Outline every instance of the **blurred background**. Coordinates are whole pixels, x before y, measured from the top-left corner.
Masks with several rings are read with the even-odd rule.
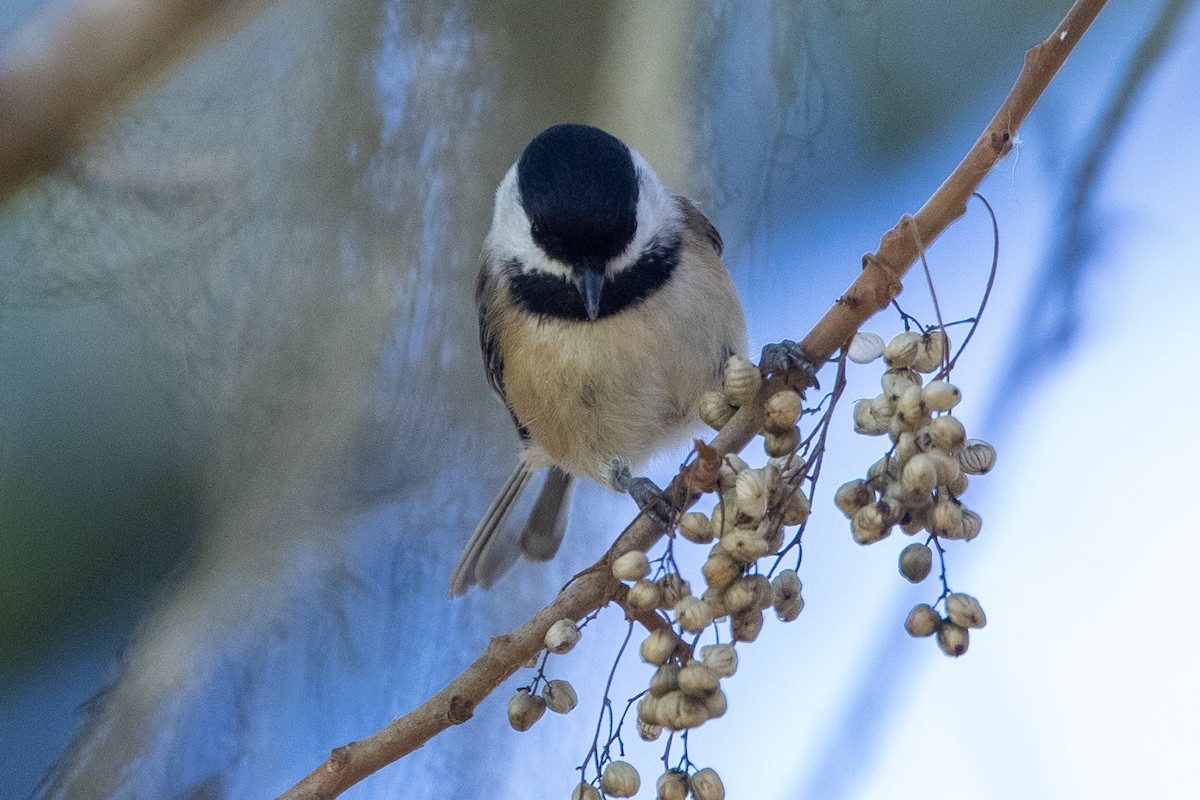
[[[579,493],[565,551],[551,566],[520,565],[491,592],[447,599],[448,571],[517,452],[508,417],[487,389],[478,353],[471,285],[496,183],[534,133],[557,121],[597,123],[642,152],[670,186],[696,199],[725,236],[726,259],[747,309],[753,346],[802,336],[847,286],[884,231],[923,202],[965,153],[1014,81],[1024,51],[1050,32],[1070,4],[1061,0],[640,3],[282,0],[251,12],[216,3],[106,95],[56,165],[0,199],[0,728],[1,798],[242,798],[278,796],[340,744],[366,736],[426,698],[598,556],[633,513],[631,503],[590,486]],[[877,394],[878,366],[853,369],[804,545],[805,613],[789,627],[771,619],[727,685],[730,713],[690,736],[689,758],[722,774],[730,798],[1184,797],[1196,794],[1200,657],[1191,640],[1199,525],[1192,516],[1200,438],[1190,420],[1200,383],[1187,333],[1200,289],[1192,243],[1200,198],[1197,138],[1200,12],[1175,1],[1109,4],[1022,129],[1018,147],[982,187],[1000,224],[1000,275],[981,327],[955,373],[968,433],[994,442],[1000,461],[965,497],[985,519],[981,538],[949,546],[949,584],[981,599],[990,621],[957,661],[901,630],[909,607],[938,597],[934,579],[912,587],[895,570],[902,534],[862,549],[828,497],[882,454],[883,443],[851,433],[850,400]],[[568,797],[593,733],[606,674],[626,629],[612,608],[550,672],[575,683],[581,706],[520,736],[508,730],[503,707],[521,672],[462,725],[347,792],[344,797]],[[9,93],[22,65],[104,70],[101,51],[62,52],[47,31],[97,30],[119,45],[138,6],[9,0],[0,10],[0,135],[33,116],[45,90]],[[928,251],[944,315],[973,315],[992,259],[992,224],[980,204]],[[662,746],[645,744],[625,736],[648,797]],[[614,700],[640,692],[649,670],[628,657],[616,674]],[[934,321],[917,271],[900,301],[907,312]],[[866,325],[888,339],[903,325],[888,311]],[[679,453],[666,455],[651,475],[671,475]]]

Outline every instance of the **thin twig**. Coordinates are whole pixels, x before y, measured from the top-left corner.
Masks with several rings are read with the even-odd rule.
[[[576,619],[611,602],[620,587],[608,568],[614,558],[632,550],[648,551],[663,536],[661,529],[648,519],[640,518],[628,527],[600,561],[563,589],[555,600],[514,632],[494,638],[480,657],[441,691],[415,709],[368,738],[336,749],[327,761],[282,795],[279,800],[330,800],[380,768],[416,750],[441,731],[468,720],[477,704],[541,649],[545,633],[554,622],[565,617]],[[1009,153],[1018,128],[1105,3],[1101,0],[1076,0],[1061,23],[1044,42],[1027,51],[1023,69],[998,112],[960,164],[913,218],[927,247],[966,210],[966,202],[997,163]],[[878,251],[863,264],[869,266],[808,334],[801,344],[811,365],[823,365],[874,313],[887,306],[900,290],[900,281],[917,258],[917,246],[903,221],[883,237]],[[762,402],[787,381],[785,375],[766,382],[757,402],[741,408],[710,443],[720,456],[743,449],[762,428]],[[684,470],[668,486],[668,496],[680,498],[679,507],[689,508],[697,498],[688,495]]]

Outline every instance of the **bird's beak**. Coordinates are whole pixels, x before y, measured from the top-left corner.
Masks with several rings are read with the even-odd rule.
[[[595,321],[599,312],[602,290],[604,282],[604,273],[592,269],[582,268],[575,271],[573,282],[583,301],[589,320]]]

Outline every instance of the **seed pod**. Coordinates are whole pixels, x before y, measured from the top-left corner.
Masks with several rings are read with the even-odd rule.
[[[910,611],[905,624],[905,629],[911,636],[920,638],[932,635],[938,631],[942,623],[941,618],[935,610],[927,604],[919,604]]]
[[[551,711],[560,714],[567,714],[576,707],[578,700],[577,694],[572,685],[567,680],[552,680],[547,682],[542,692],[546,707]]]
[[[712,611],[706,603],[699,599],[691,596],[681,598],[674,608],[676,620],[681,629],[689,633],[697,634],[701,632],[711,624],[713,620]]]
[[[982,519],[980,515],[975,512],[968,509],[964,506],[962,509],[962,527],[963,539],[968,541],[977,537],[981,531],[982,523]]]
[[[774,594],[771,582],[765,575],[757,574],[743,577],[749,587],[753,598],[753,607],[761,611],[770,608],[773,602]]]
[[[640,776],[632,765],[623,761],[612,761],[605,768],[601,780],[601,790],[607,795],[618,798],[634,797],[640,787]]]
[[[781,572],[773,582],[774,609],[777,616],[782,622],[790,622],[795,620],[803,610],[804,602],[801,593],[802,585],[794,570],[789,569]]]
[[[882,338],[876,333],[858,331],[853,338],[847,350],[847,357],[856,364],[867,364],[879,358],[884,352],[885,344]]]
[[[729,614],[738,614],[754,608],[755,600],[754,590],[749,584],[740,579],[731,584],[722,594],[722,603]]]
[[[934,462],[937,469],[937,482],[939,486],[947,486],[957,482],[962,471],[958,461],[955,457],[947,454],[937,449],[933,449],[926,453]]]
[[[795,621],[803,610],[804,606],[804,601],[801,596],[784,599],[775,599],[774,608],[777,618],[784,623]]]
[[[914,584],[922,582],[929,574],[932,566],[932,550],[924,544],[914,543],[905,547],[901,552],[899,558],[899,571],[905,579]]]
[[[543,698],[531,695],[528,688],[520,688],[512,697],[508,703],[507,712],[509,722],[512,728],[519,732],[527,731],[540,719],[546,709],[546,704]]]
[[[926,529],[930,524],[930,517],[932,509],[932,504],[922,506],[910,506],[905,509],[905,519],[900,522],[903,532],[908,535],[914,535]]]
[[[903,468],[901,475],[901,485],[904,490],[911,493],[929,495],[937,484],[937,465],[933,458],[924,453],[918,453],[910,458]]]
[[[709,391],[702,394],[699,401],[698,412],[702,421],[715,430],[719,430],[725,426],[736,412],[736,408],[729,404],[721,392]]]
[[[665,609],[672,609],[684,597],[691,595],[691,585],[677,573],[672,572],[665,575],[657,581],[662,590],[662,600],[659,607]]]
[[[921,341],[921,335],[912,331],[905,331],[892,339],[885,348],[883,354],[885,362],[890,368],[906,368],[911,366],[917,357]]]
[[[650,565],[645,552],[634,550],[619,556],[612,564],[612,573],[618,580],[627,581],[636,581],[646,577],[650,572]]]
[[[736,454],[730,453],[723,457],[719,470],[720,484],[723,491],[733,487],[737,474],[749,469],[748,464]]]
[[[787,498],[782,511],[783,524],[788,526],[804,524],[811,514],[810,502],[807,496],[798,486]]]
[[[742,573],[742,566],[727,553],[722,551],[709,557],[703,566],[702,570],[704,578],[708,586],[718,590],[723,589],[735,581]]]
[[[923,427],[929,420],[929,410],[923,401],[923,390],[916,386],[909,386],[900,393],[896,401],[896,410],[893,420],[893,426],[898,427],[899,431],[916,431]],[[889,434],[893,428],[889,427]]]
[[[722,598],[722,591],[710,586],[704,593],[701,598],[709,607],[714,621],[723,621],[728,615],[728,611],[725,609]]]
[[[736,673],[737,665],[737,655],[733,646],[725,644],[707,645],[701,648],[701,661],[720,677],[731,677]]]
[[[658,667],[650,682],[649,693],[656,697],[661,697],[671,692],[679,689],[679,678],[680,668],[678,664],[667,663]]]
[[[867,474],[867,484],[869,488],[879,491],[885,490],[888,483],[900,478],[902,470],[899,460],[886,455],[869,466]]]
[[[912,367],[916,370],[923,373],[930,373],[938,371],[944,363],[945,356],[949,349],[949,341],[944,329],[931,329],[922,336],[917,356],[913,363]]]
[[[854,431],[859,434],[869,436],[879,436],[887,433],[890,417],[878,416],[874,410],[872,400],[863,399],[856,402],[853,411]]]
[[[917,434],[909,431],[902,431],[895,441],[894,455],[900,463],[905,465],[914,457],[922,452],[917,442]]]
[[[669,770],[658,778],[656,786],[657,794],[657,800],[685,800],[688,792],[688,781],[686,773],[678,770]]]
[[[958,502],[942,497],[933,506],[931,520],[932,526],[931,531],[934,535],[950,539],[958,539],[963,537],[962,512],[962,506]]]
[[[966,491],[969,485],[969,480],[966,474],[960,471],[949,481],[945,485],[946,489],[955,497],[961,497]]]
[[[764,620],[763,613],[755,608],[739,613],[731,615],[731,628],[733,640],[744,642],[753,642],[761,631]]]
[[[644,722],[639,718],[637,721],[637,729],[639,737],[642,741],[649,742],[653,742],[660,738],[663,728],[660,724],[648,724]]]
[[[716,772],[709,767],[698,771],[690,777],[689,782],[690,790],[694,800],[725,800],[725,791],[722,781]]]
[[[921,388],[922,380],[919,374],[910,369],[889,369],[881,378],[882,399],[876,399],[881,409],[886,407],[886,403],[896,403],[903,392],[912,387]]]
[[[710,517],[710,526],[713,532],[715,538],[719,539],[723,536],[727,529],[732,529],[737,515],[736,507],[732,504],[729,506],[728,523],[726,525],[726,514],[724,502],[719,502],[712,510]]]
[[[754,528],[737,527],[725,535],[721,542],[722,546],[731,558],[742,564],[751,564],[769,553],[771,549],[765,538]]]
[[[601,794],[595,787],[585,782],[580,782],[572,792],[571,800],[601,800]]]
[[[965,442],[964,449],[957,454],[958,462],[965,473],[973,475],[982,475],[990,471],[994,465],[996,457],[996,450],[987,442],[980,439],[970,439]]]
[[[728,403],[739,407],[753,402],[761,386],[762,380],[759,368],[744,358],[737,355],[729,357],[725,364],[723,383],[725,398]]]
[[[943,452],[952,455],[956,454],[963,449],[966,439],[964,426],[958,419],[944,414],[929,422],[929,433],[934,446]]]
[[[966,628],[947,620],[943,620],[937,632],[938,645],[946,655],[953,657],[959,657],[967,651],[969,644],[969,634]]]
[[[626,597],[626,604],[631,610],[640,611],[647,611],[658,607],[662,600],[662,588],[656,583],[643,579],[636,582],[631,586]]]
[[[718,688],[704,698],[704,706],[707,719],[716,719],[722,717],[726,713],[728,705],[727,698],[723,690]]]
[[[885,502],[881,501],[861,508],[854,516],[852,520],[852,532],[856,542],[863,545],[875,543],[887,537],[890,533],[893,522],[891,507]]]
[[[784,389],[772,395],[764,406],[764,428],[769,433],[784,433],[794,427],[800,415],[802,408],[802,400],[799,394],[790,389]]]
[[[948,411],[958,404],[961,399],[960,390],[954,385],[942,380],[930,382],[923,390],[924,403],[932,411],[942,412]]]
[[[678,682],[680,691],[689,696],[705,697],[718,689],[719,677],[713,670],[699,662],[692,661],[680,670]]]
[[[872,490],[868,487],[866,482],[860,479],[848,481],[839,487],[835,494],[834,503],[848,519],[852,519],[856,512],[867,505],[875,502],[875,496]]]
[[[644,724],[648,726],[657,726],[661,724],[657,712],[657,697],[649,692],[645,692],[638,702],[637,710],[638,720],[639,724]]]
[[[977,599],[972,596],[961,593],[952,593],[946,597],[947,616],[954,624],[967,628],[983,628],[986,624],[986,617],[982,608]]]
[[[561,655],[570,651],[580,639],[581,633],[572,620],[564,618],[554,623],[548,630],[544,639],[545,648],[551,653]]]
[[[800,432],[796,425],[792,425],[779,432],[768,431],[764,437],[764,449],[768,456],[775,458],[787,457],[796,452],[800,441]]]
[[[711,543],[714,537],[712,524],[706,516],[697,512],[688,512],[680,516],[677,526],[681,535],[690,542],[701,545]]]
[[[643,641],[640,649],[641,657],[645,662],[656,665],[661,665],[667,662],[675,650],[678,644],[678,639],[674,631],[668,628],[661,628],[654,631]]]
[[[685,695],[680,691],[674,691],[669,693],[656,701],[656,712],[662,725],[669,730],[676,731],[689,729],[697,727],[708,719],[705,701],[699,698]]]
[[[764,470],[755,469],[742,471],[737,475],[735,487],[738,508],[740,512],[754,519],[759,519],[765,515],[770,491],[769,477]]]

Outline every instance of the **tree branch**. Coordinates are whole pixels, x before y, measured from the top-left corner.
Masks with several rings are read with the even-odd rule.
[[[995,116],[959,165],[912,219],[906,217],[882,238],[878,252],[865,257],[863,272],[800,344],[813,365],[823,365],[874,314],[888,305],[901,289],[900,280],[918,257],[919,247],[912,234],[914,221],[923,246],[929,246],[947,227],[965,213],[967,201],[994,166],[1010,152],[1016,131],[1105,3],[1101,0],[1077,0],[1047,40],[1026,52],[1024,68]],[[548,606],[511,634],[494,638],[481,656],[447,686],[417,708],[366,739],[334,750],[328,760],[281,796],[278,800],[329,800],[372,773],[415,750],[446,728],[468,721],[478,703],[540,650],[549,625],[564,617],[576,620],[612,602],[620,588],[607,566],[625,551],[649,549],[664,535],[650,520],[639,517],[623,533],[600,561],[574,578]],[[721,455],[741,451],[762,428],[762,402],[741,408],[709,445]],[[686,491],[686,467],[672,482],[667,492],[685,509],[697,500]],[[783,379],[774,379],[765,383],[759,401],[775,391]]]

